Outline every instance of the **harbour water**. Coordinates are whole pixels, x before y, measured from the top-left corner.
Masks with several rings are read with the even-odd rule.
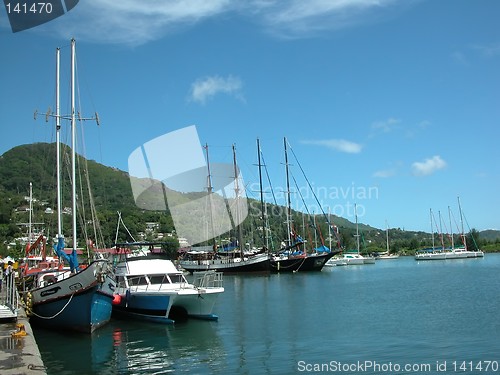
[[[316,373],[387,374],[438,373],[500,374],[500,254],[488,254],[482,259],[473,259],[417,262],[411,257],[379,261],[374,265],[325,268],[322,272],[286,274],[263,276],[224,276],[225,291],[218,299],[215,310],[219,317],[219,322],[190,321],[168,326],[134,321],[116,320],[91,335],[83,335],[35,330],[35,336],[48,374],[160,374],[188,372],[194,374],[267,374]]]

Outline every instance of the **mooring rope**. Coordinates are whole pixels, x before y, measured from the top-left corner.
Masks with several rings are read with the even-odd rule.
[[[71,302],[73,297],[76,294],[74,293],[73,293],[68,301],[59,312],[58,312],[54,315],[50,317],[45,317],[35,313],[31,307],[29,307],[23,303],[24,307],[28,310],[29,315],[33,315],[41,319],[45,319],[49,320],[54,318],[61,314]]]

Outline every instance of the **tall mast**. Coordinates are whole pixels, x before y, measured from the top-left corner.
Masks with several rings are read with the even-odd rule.
[[[289,168],[287,150],[287,141],[285,136],[284,141],[285,165],[286,173],[286,186],[287,192],[286,190],[287,198],[287,220],[286,218],[288,237],[288,246],[292,246],[291,233],[291,202],[290,193],[289,172]]]
[[[452,225],[451,214],[451,210],[450,206],[448,206],[449,220],[450,224],[450,228],[451,244],[451,249],[454,250],[454,241]]]
[[[463,216],[461,208],[460,199],[461,198],[457,197],[459,208],[460,215],[461,229],[461,234],[464,246],[465,247],[465,251],[467,251],[467,246],[465,233],[464,231]]]
[[[211,222],[211,227],[213,239],[213,250],[215,251],[217,250],[217,246],[215,236],[215,232],[213,216],[212,194],[213,190],[211,178],[211,172],[209,158],[208,148],[208,144],[206,143],[204,149],[205,147],[207,162],[207,188],[209,203],[210,218]]]
[[[76,124],[75,101],[75,39],[71,39],[71,148],[72,148],[71,152],[72,194],[72,224],[73,246],[73,251],[76,252],[77,246],[77,240],[76,221],[77,217],[76,210],[76,141]]]
[[[331,251],[332,239],[331,231],[330,216],[330,206],[328,206],[328,225],[329,241],[329,248]]]
[[[432,246],[433,252],[435,247],[434,234],[433,222],[432,217],[433,217],[432,213],[432,209],[430,209],[430,222],[431,226],[432,240]]]
[[[61,192],[60,159],[60,131],[61,127],[60,110],[60,48],[57,48],[56,51],[56,110],[55,118],[56,120],[56,162],[57,204],[57,238],[62,237],[62,224],[61,215],[62,211]]]
[[[302,212],[302,230],[303,236],[306,236],[308,234],[308,230],[306,230],[305,218],[305,214],[306,213]],[[308,219],[310,222],[310,216],[308,213]]]
[[[270,238],[267,234],[267,232],[269,228],[267,217],[268,217],[267,210],[267,203],[264,203],[264,227],[265,238],[264,239],[264,243],[268,253],[270,253],[269,252],[271,248],[272,244],[272,242],[270,247]],[[273,248],[274,250],[274,245]]]
[[[239,180],[239,176],[236,158],[236,149],[234,144],[232,145],[233,157],[234,176],[235,186],[235,195],[236,211],[235,213],[236,217],[235,222],[238,223],[238,239],[241,256],[242,260],[244,256],[244,247],[242,230],[242,226],[240,221],[239,202],[240,195]]]
[[[32,239],[32,213],[33,209],[32,200],[33,200],[32,193],[32,184],[30,181],[29,188],[29,215],[28,234],[28,242],[30,247],[31,247]]]
[[[263,244],[267,247],[267,251],[269,251],[269,249],[267,245],[267,228],[266,215],[266,211],[264,203],[264,196],[262,178],[262,173],[261,166],[262,168],[261,160],[261,156],[260,141],[258,137],[257,139],[258,161],[259,180],[260,192],[261,214],[263,233]]]
[[[387,219],[386,222],[386,245],[388,256],[389,254],[389,250],[390,252],[389,245],[389,229]]]
[[[439,220],[439,224],[440,238],[443,252],[445,250],[444,239],[444,237],[442,229],[442,219],[441,214],[439,209],[438,214]]]
[[[313,218],[314,234],[314,240],[315,242],[314,245],[316,249],[318,246],[317,239],[318,231],[317,227],[316,220],[315,212],[313,210],[312,216],[313,214]],[[324,245],[322,242],[322,246]],[[313,248],[312,250],[314,250]]]
[[[360,250],[359,229],[358,223],[357,210],[357,204],[355,204],[355,215],[356,227],[356,231],[357,249],[357,253],[360,254]]]

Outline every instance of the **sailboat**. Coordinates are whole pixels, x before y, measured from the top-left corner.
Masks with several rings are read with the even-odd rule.
[[[62,263],[59,262],[59,258],[56,256],[47,256],[46,251],[46,243],[47,239],[42,230],[33,242],[34,234],[32,229],[33,203],[33,193],[32,184],[30,181],[29,190],[29,212],[28,233],[25,253],[25,257],[23,260],[23,267],[21,268],[24,278],[23,277],[24,287],[27,283],[32,284],[34,277],[29,278],[28,276],[37,275],[41,270],[53,269],[57,270],[63,267]]]
[[[331,250],[323,244],[319,247],[311,252],[307,252],[305,248],[305,243],[301,236],[296,231],[292,222],[292,217],[290,191],[290,185],[287,141],[284,137],[284,147],[287,195],[286,226],[287,224],[287,239],[282,248],[271,256],[271,260],[270,264],[272,272],[276,272],[321,271],[328,260],[338,253]]]
[[[375,257],[371,256],[363,256],[360,252],[360,239],[358,219],[357,212],[357,206],[355,203],[355,205],[356,234],[354,235],[356,238],[356,250],[351,250],[343,252],[342,256],[331,261],[329,265],[354,265],[375,264]]]
[[[232,251],[227,251],[217,243],[217,239],[213,235],[213,242],[212,246],[205,246],[193,247],[185,253],[179,264],[187,271],[191,273],[199,271],[217,271],[225,273],[269,273],[269,255],[265,249],[255,252],[245,252],[240,224],[238,227],[238,240],[234,245],[234,249],[225,248]],[[236,223],[240,223],[239,210],[241,193],[241,188],[239,185],[239,175],[236,160],[236,150],[234,144],[232,148],[233,153],[234,179],[235,205]],[[208,150],[208,143],[204,148],[206,152],[207,166],[207,188],[209,204],[209,211],[213,207],[211,202],[213,189]],[[213,228],[213,219],[211,210],[211,222],[210,224]]]
[[[398,259],[400,255],[392,253],[394,254],[391,254],[390,252],[389,241],[389,229],[387,221],[386,224],[386,252],[381,254],[375,258],[378,260],[387,259]]]
[[[463,220],[463,215],[460,202],[460,198],[458,198],[458,204],[460,213],[461,229],[461,237],[463,245],[456,248],[453,237],[453,233],[451,233],[451,248],[445,248],[444,241],[442,234],[440,232],[441,248],[436,248],[434,242],[434,230],[432,226],[432,210],[430,210],[431,214],[432,245],[432,248],[419,250],[415,255],[415,260],[441,260],[456,259],[479,258],[484,257],[483,251],[479,250],[468,250],[467,245],[466,236],[464,231]],[[451,211],[449,207],[450,226],[451,228]]]
[[[57,242],[54,246],[54,250],[58,257],[64,259],[69,265],[69,269],[59,266],[36,272],[26,272],[32,280],[31,287],[24,289],[24,297],[31,324],[53,329],[77,331],[87,333],[91,333],[108,322],[111,316],[113,295],[116,284],[108,261],[102,258],[96,259],[86,266],[79,265],[77,257],[77,231],[76,220],[77,216],[76,193],[75,142],[76,132],[75,91],[75,40],[71,39],[71,115],[62,117],[59,112],[59,73],[60,49],[56,49],[56,114],[52,115],[49,110],[47,117],[51,116],[56,118],[57,207],[58,225]],[[62,231],[61,204],[60,127],[61,118],[71,120],[71,160],[72,212],[72,251],[68,256],[64,249],[65,245]]]
[[[463,214],[460,201],[460,200],[459,196],[457,199],[459,208],[461,225],[461,238],[464,246],[456,248],[452,246],[454,254],[460,254],[461,256],[465,255],[465,257],[469,258],[473,258],[484,257],[484,252],[479,249],[473,250],[468,249],[467,246],[466,236],[464,231],[463,220]]]
[[[415,260],[443,260],[447,258],[442,248],[436,248],[435,243],[434,229],[433,222],[433,216],[432,209],[430,209],[430,215],[432,246],[431,248],[422,249],[416,252],[415,256]]]
[[[339,252],[331,258],[325,263],[325,266],[329,267],[340,266],[347,266],[348,264],[346,260],[344,260],[342,253],[342,248],[340,244],[340,240],[338,236],[338,227],[335,226],[330,224],[328,227],[329,233],[329,241],[330,249],[332,249],[332,229],[337,239],[337,245],[339,249]],[[328,214],[329,222],[331,222],[330,217],[330,207],[329,210]]]

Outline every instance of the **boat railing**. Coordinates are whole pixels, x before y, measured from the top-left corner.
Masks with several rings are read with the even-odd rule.
[[[19,296],[16,285],[15,280],[15,273],[11,273],[5,276],[2,283],[2,289],[0,293],[0,318],[16,318],[18,314],[19,306]]]
[[[198,288],[223,288],[223,272],[207,271],[202,272],[194,272],[193,275],[194,279],[193,280],[193,285]]]

